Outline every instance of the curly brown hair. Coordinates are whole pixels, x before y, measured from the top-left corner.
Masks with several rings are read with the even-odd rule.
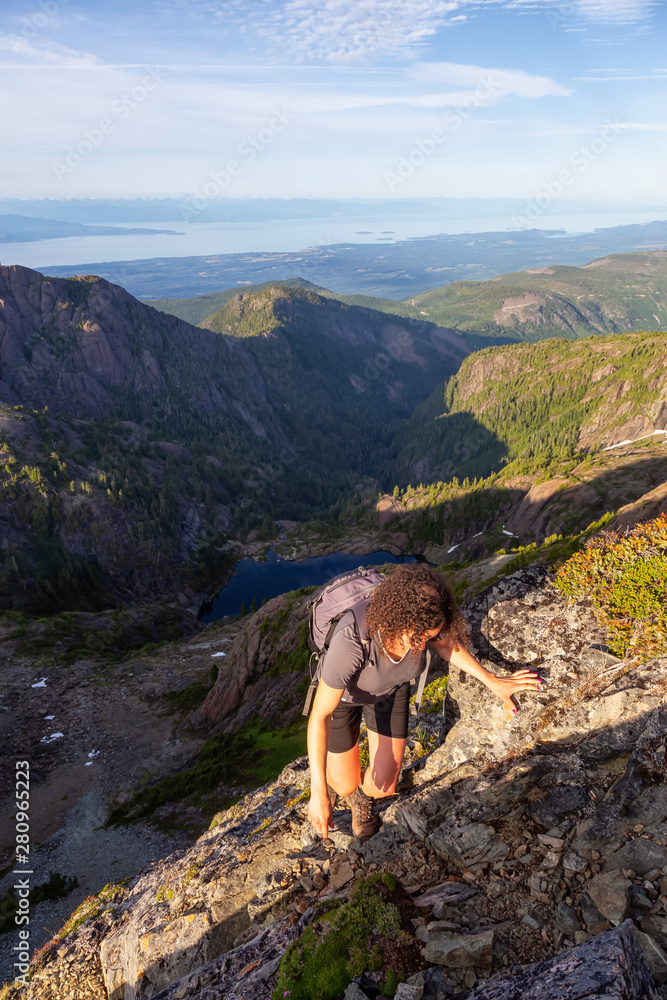
[[[444,623],[443,631],[465,647],[468,639],[467,627],[447,583],[439,573],[422,564],[400,566],[380,584],[374,592],[366,613],[366,622],[371,635],[376,636],[381,628],[383,640],[390,642],[401,637],[404,633],[410,636],[411,644],[418,645],[426,634]]]

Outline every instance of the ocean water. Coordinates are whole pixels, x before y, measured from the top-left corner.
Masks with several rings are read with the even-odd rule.
[[[310,247],[352,243],[380,245],[402,240],[446,234],[513,231],[512,219],[506,215],[466,218],[448,218],[444,215],[435,218],[377,217],[346,219],[325,218],[221,223],[187,223],[173,219],[158,223],[139,223],[114,224],[116,228],[135,227],[174,230],[176,234],[99,236],[78,236],[25,243],[0,244],[0,257],[3,264],[18,264],[40,270],[61,266],[163,257],[182,257],[237,253],[297,252]],[[559,213],[555,209],[536,220],[535,226],[544,229],[564,230],[569,234],[586,232],[599,228],[647,222],[667,216],[667,209],[659,216],[655,210]]]

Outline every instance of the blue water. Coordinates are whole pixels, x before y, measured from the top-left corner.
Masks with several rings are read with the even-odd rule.
[[[321,585],[334,576],[361,566],[416,562],[413,556],[395,556],[385,551],[378,551],[368,554],[346,554],[339,552],[320,557],[309,558],[299,561],[283,561],[271,548],[266,562],[257,562],[249,558],[239,561],[236,565],[236,571],[229,583],[214,599],[203,606],[201,618],[204,622],[214,621],[223,617],[240,615],[242,603],[248,610],[254,597],[259,607],[264,597],[268,599],[298,588]]]

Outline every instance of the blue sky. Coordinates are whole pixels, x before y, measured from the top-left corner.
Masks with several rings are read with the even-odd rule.
[[[631,207],[666,204],[667,116],[666,3],[649,0],[244,0],[118,0],[113,4],[73,0],[6,0],[0,39],[3,102],[0,111],[5,150],[0,166],[3,196],[33,198],[172,196],[181,197],[513,197],[531,202],[560,185],[563,199],[589,199]]]

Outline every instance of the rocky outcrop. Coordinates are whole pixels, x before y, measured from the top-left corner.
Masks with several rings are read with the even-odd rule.
[[[309,655],[301,628],[307,620],[306,597],[292,594],[285,594],[270,600],[251,617],[228,651],[211,691],[192,718],[193,725],[211,727],[221,731],[231,731],[258,715],[263,721],[282,726],[300,715],[301,708],[294,696],[296,689],[303,680]]]
[[[643,495],[639,500],[621,507],[614,518],[607,524],[607,530],[614,531],[621,531],[638,523],[658,517],[663,513],[667,513],[667,481]]]
[[[467,1000],[565,1000],[595,1000],[602,995],[625,1000],[657,1000],[658,994],[645,959],[641,952],[632,924],[629,920],[616,930],[610,931],[553,959],[525,967],[467,994]]]
[[[452,674],[449,693],[461,716],[420,771],[409,771],[401,795],[383,805],[383,828],[364,844],[352,839],[349,812],[339,807],[328,852],[305,824],[308,772],[305,758],[284,771],[279,779],[219,815],[216,825],[192,846],[140,874],[93,923],[89,921],[66,940],[54,943],[21,1000],[107,999],[94,982],[99,967],[111,1000],[268,1000],[276,985],[279,959],[311,920],[313,902],[349,897],[357,880],[377,871],[393,873],[412,900],[414,936],[423,948],[423,971],[399,988],[399,999],[458,994],[479,1000],[612,996],[658,1000],[667,983],[667,656],[644,663],[617,660],[605,650],[599,624],[584,601],[569,607],[542,571],[530,569],[493,586],[466,610],[477,653],[499,671],[533,663],[549,682],[541,692],[519,696],[520,711],[510,720],[479,685]],[[356,1000],[377,995],[378,976],[370,969],[348,989]],[[71,982],[75,970],[82,985],[58,992],[58,983]]]

